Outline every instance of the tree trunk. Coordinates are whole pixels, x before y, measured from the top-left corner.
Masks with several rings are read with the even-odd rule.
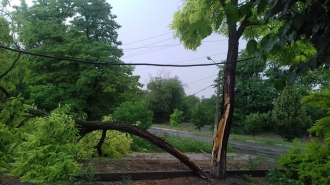
[[[140,137],[150,142],[160,148],[171,154],[178,159],[192,170],[193,170],[196,175],[200,177],[209,179],[209,175],[207,174],[201,169],[184,154],[172,146],[164,140],[148,132],[141,129],[136,126],[123,123],[115,122],[107,122],[87,121],[83,120],[75,119],[75,122],[80,130],[80,133],[82,136],[95,130],[109,130],[116,130],[129,133]],[[34,116],[46,116],[47,114],[41,111],[34,109],[28,109],[29,113]]]
[[[214,128],[213,136],[214,138],[217,132],[218,125],[219,109],[219,104],[220,88],[220,83],[221,73],[221,69],[219,66],[218,79],[217,90],[216,105],[215,119]]]
[[[220,122],[218,127],[217,132],[213,138],[213,145],[211,163],[211,167],[210,172],[211,178],[222,179],[226,178],[226,158],[227,148],[230,130],[232,122],[233,113],[234,107],[234,94],[235,78],[236,66],[238,55],[238,43],[239,37],[237,32],[236,25],[229,25],[228,28],[229,34],[228,47],[227,62],[225,66],[224,76],[223,97]]]

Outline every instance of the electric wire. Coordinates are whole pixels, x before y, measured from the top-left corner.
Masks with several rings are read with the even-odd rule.
[[[147,40],[148,40],[162,36],[166,35],[170,33],[174,33],[172,32],[169,32],[159,35],[148,38],[142,39],[143,40],[134,41],[129,43],[121,44],[123,45],[127,45],[135,43],[140,42]]]
[[[193,59],[186,60],[178,62],[172,63],[169,64],[175,64],[187,62],[201,59],[205,59],[207,56],[203,57],[201,57]],[[227,52],[224,52],[222,53],[211,55],[208,56],[216,56],[220,55],[227,54]],[[140,70],[149,69],[154,67],[147,67],[145,68],[139,69],[135,69],[135,71]]]
[[[177,46],[183,45],[180,43],[176,44],[170,45],[165,46],[167,45],[162,46],[164,47],[160,46],[158,46],[162,48],[150,48],[140,51],[136,51],[135,53],[130,53],[126,55],[126,54],[122,57],[124,59],[133,57],[142,55],[147,54],[158,51],[170,48]],[[225,41],[228,39],[221,39],[223,40],[211,41],[205,42],[207,43],[221,41]],[[124,52],[126,53],[128,52]]]
[[[204,80],[218,75],[219,74],[215,74],[210,76],[197,80],[192,82],[186,83],[187,85],[190,84],[191,84]]]
[[[230,62],[223,62],[204,64],[195,64],[181,65],[165,64],[145,63],[119,63],[103,62],[99,62],[89,61],[71,58],[60,57],[43,54],[35,53],[22,50],[15,49],[8,47],[0,45],[0,48],[7,50],[13,51],[14,52],[26,54],[28,55],[40,57],[53,59],[70,61],[71,62],[75,62],[89,64],[97,65],[112,66],[138,66],[142,65],[151,66],[172,67],[195,67],[210,66],[220,64],[225,64]],[[251,58],[247,58],[238,60],[236,61],[239,62],[246,61],[257,57],[249,57]],[[231,62],[234,63],[236,62]]]
[[[123,48],[121,49],[128,50],[132,50],[144,48],[156,48],[170,46],[172,46],[183,45],[180,43],[173,42],[173,44],[169,43],[166,45],[150,46],[145,46],[130,48]],[[225,41],[229,39],[222,39],[220,40],[216,40],[202,41],[203,42],[210,43],[208,42],[212,42]]]
[[[182,100],[183,101],[187,99],[188,97],[193,96],[207,89],[213,85],[212,83],[211,85],[210,85],[205,88],[204,88],[201,90],[191,95],[189,95]]]

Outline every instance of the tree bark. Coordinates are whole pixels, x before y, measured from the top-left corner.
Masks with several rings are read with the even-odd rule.
[[[238,35],[236,25],[228,25],[229,36],[228,45],[227,63],[226,64],[224,74],[223,100],[222,102],[221,117],[217,132],[213,139],[213,146],[212,153],[210,174],[212,178],[220,179],[224,179],[226,176],[226,158],[227,148],[230,130],[231,127],[234,108],[234,94],[235,78],[236,66],[238,55],[239,36]]]
[[[108,131],[104,129],[103,131],[102,129],[102,135],[98,143],[95,148],[96,148],[99,156],[103,156],[102,147],[103,144],[106,137],[106,132]]]
[[[209,175],[201,169],[183,153],[178,150],[168,143],[162,139],[148,132],[141,129],[136,126],[118,122],[108,122],[88,121],[76,119],[75,118],[75,122],[80,130],[80,134],[84,135],[95,130],[116,130],[129,133],[140,137],[147,140],[153,144],[169,153],[175,157],[187,166],[192,170],[193,170],[196,175],[200,177],[209,179]],[[29,113],[34,116],[46,116],[47,114],[41,111],[34,109],[28,109]]]
[[[213,138],[215,137],[217,132],[218,126],[219,109],[219,103],[220,87],[221,72],[221,68],[219,66],[218,79],[217,90],[216,105],[215,120],[214,127]]]

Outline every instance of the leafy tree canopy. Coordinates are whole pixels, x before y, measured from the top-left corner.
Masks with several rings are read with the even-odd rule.
[[[154,114],[154,119],[157,121],[164,121],[169,120],[171,114],[174,109],[181,109],[183,105],[182,101],[185,96],[184,85],[177,76],[173,77],[169,77],[169,74],[163,74],[158,75],[158,77],[151,77],[149,82],[147,85],[148,94],[146,96],[146,101],[150,110],[152,110]]]
[[[306,132],[308,128],[311,124],[311,117],[307,116],[305,111],[302,107],[300,100],[299,94],[293,86],[286,86],[281,95],[277,100],[272,113],[272,118],[274,122],[275,133],[290,141],[297,137],[302,137]]]
[[[118,35],[116,31],[120,26],[113,20],[117,17],[111,13],[111,6],[105,0],[67,1],[44,1],[38,0],[30,7],[23,3],[12,12],[15,21],[17,22],[19,39],[24,45],[25,50],[33,52],[53,55],[63,57],[78,58],[84,60],[89,60],[103,62],[122,63],[119,58],[122,56],[122,50],[117,47],[122,43],[117,40]],[[134,68],[123,66],[98,66],[34,57],[30,57],[23,61],[29,63],[28,68],[31,72],[28,82],[29,88],[23,93],[29,103],[34,103],[41,109],[48,111],[52,110],[60,104],[69,104],[73,113],[78,117],[96,120],[112,112],[121,102],[132,99],[140,86],[138,82],[139,77],[131,75]]]

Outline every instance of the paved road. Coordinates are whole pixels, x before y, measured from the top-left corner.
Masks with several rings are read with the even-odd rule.
[[[278,158],[280,154],[285,153],[287,153],[287,147],[283,146],[274,145],[270,145],[258,142],[249,141],[233,140],[229,140],[229,144],[237,153],[253,155],[261,156],[269,158],[274,158],[274,159]],[[179,131],[154,127],[153,127],[148,130],[148,131],[154,134],[162,134],[167,133],[171,135],[179,135],[183,137],[186,137],[197,138],[204,141],[208,142],[212,142],[212,136],[210,136],[200,135],[188,132],[183,131]]]

